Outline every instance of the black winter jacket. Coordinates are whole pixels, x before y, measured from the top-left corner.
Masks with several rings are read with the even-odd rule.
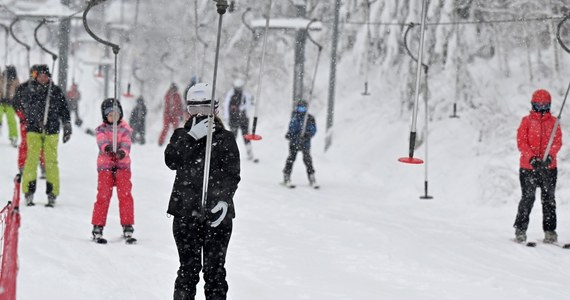
[[[192,124],[192,118],[190,118],[183,127],[175,130],[165,150],[165,163],[171,169],[176,171],[176,176],[171,195],[167,213],[176,217],[182,217],[199,216],[201,204],[206,142],[206,137],[202,138],[197,141],[188,134]],[[235,218],[235,213],[233,197],[240,180],[240,155],[235,138],[232,133],[224,128],[220,121],[216,121],[212,144],[208,190],[207,201],[205,207],[206,219],[213,222],[220,214],[213,215],[210,211],[220,200],[228,203],[228,211],[226,217]]]
[[[17,109],[20,104],[25,114],[27,126],[26,128],[27,132],[31,132],[42,133],[41,128],[43,121],[49,85],[41,85],[35,81],[30,81],[26,84],[22,84],[18,89],[16,93],[15,101]],[[45,134],[58,134],[60,129],[60,120],[62,125],[70,122],[70,114],[67,101],[63,92],[57,85],[52,85],[49,109],[47,122],[45,130]]]

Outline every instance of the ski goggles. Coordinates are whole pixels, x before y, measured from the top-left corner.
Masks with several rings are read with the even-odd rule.
[[[307,111],[307,107],[302,105],[301,106],[297,106],[295,110],[296,112],[303,113]]]
[[[550,111],[550,103],[543,103],[533,102],[532,105],[532,109],[537,112],[546,112]]]
[[[202,103],[192,103],[187,105],[187,112],[191,115],[202,115],[206,116],[211,114],[211,105],[210,107],[211,102],[209,101],[199,101]],[[218,101],[215,101],[214,112],[217,113],[218,109]]]
[[[112,108],[114,107],[109,107],[105,109],[103,113],[104,113],[105,116],[108,116],[109,114],[114,112],[113,116],[118,117],[119,115],[119,113]],[[118,111],[118,108],[117,109]]]

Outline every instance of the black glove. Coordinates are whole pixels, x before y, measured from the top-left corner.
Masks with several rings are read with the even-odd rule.
[[[536,156],[534,157],[532,157],[529,162],[533,168],[533,169],[538,170],[542,169],[544,166],[544,164],[540,157]]]
[[[290,140],[291,138],[291,136],[289,132],[287,134],[286,132],[285,139]]]
[[[553,159],[551,155],[548,155],[545,161],[544,162],[544,168],[548,168],[552,162]]]
[[[118,149],[116,156],[118,160],[122,160],[124,157],[125,159],[126,153],[124,150],[120,149]]]
[[[104,147],[104,151],[107,153],[111,153],[112,151],[113,150],[111,145],[107,145]]]
[[[65,143],[69,141],[72,133],[72,130],[71,123],[68,122],[64,124],[63,129],[63,140],[62,138],[63,143]]]

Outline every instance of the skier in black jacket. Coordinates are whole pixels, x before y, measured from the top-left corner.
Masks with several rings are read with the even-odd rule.
[[[141,145],[145,144],[145,124],[147,112],[147,108],[144,101],[144,99],[142,96],[136,99],[137,104],[133,109],[131,113],[129,122],[133,130],[132,139],[132,143],[140,143]]]
[[[211,87],[204,83],[199,83],[188,89],[186,101],[190,118],[183,127],[175,130],[165,151],[165,162],[168,167],[177,171],[167,213],[173,216],[173,233],[179,254],[180,265],[175,283],[174,300],[194,299],[200,271],[203,267],[206,300],[226,299],[228,287],[226,279],[225,258],[232,231],[232,220],[235,216],[233,197],[240,180],[240,154],[233,134],[224,128],[222,121],[216,115],[213,131],[209,180],[206,202],[204,206],[204,216],[201,215],[202,193],[208,124],[208,115],[210,111]]]
[[[66,97],[60,88],[51,82],[51,75],[47,65],[38,65],[36,81],[32,82],[29,87],[29,97],[23,99],[23,108],[26,120],[27,141],[28,147],[22,178],[22,190],[25,195],[27,206],[34,206],[33,197],[36,189],[37,167],[42,149],[44,150],[46,165],[46,193],[49,197],[47,206],[53,207],[60,191],[58,159],[58,140],[60,128],[63,123],[63,144],[70,140],[72,130],[70,120],[70,114]],[[49,94],[49,105],[46,111],[46,106]],[[47,119],[45,117],[47,112]]]

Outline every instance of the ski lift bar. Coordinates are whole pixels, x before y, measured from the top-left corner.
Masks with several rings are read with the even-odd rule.
[[[418,158],[414,158],[414,151],[416,139],[416,129],[418,107],[419,97],[419,90],[421,81],[422,61],[424,44],[425,28],[426,6],[426,0],[423,0],[422,3],[421,15],[420,38],[420,46],[418,52],[418,60],[416,76],[415,93],[415,102],[413,108],[413,113],[412,122],[409,140],[409,157],[402,157],[398,159],[401,163],[416,164],[422,164],[424,161]]]
[[[90,0],[87,2],[88,6],[83,13],[83,19],[82,17],[84,27],[88,34],[94,39],[100,43],[105,45],[111,47],[114,54],[114,93],[113,110],[117,111],[118,107],[117,103],[118,99],[117,91],[118,69],[118,55],[120,48],[119,46],[108,41],[106,41],[98,37],[89,27],[87,20],[87,15],[91,8],[106,1],[107,0]],[[112,146],[113,152],[116,152],[118,148],[117,141],[117,118],[114,118],[113,123],[113,135]]]

